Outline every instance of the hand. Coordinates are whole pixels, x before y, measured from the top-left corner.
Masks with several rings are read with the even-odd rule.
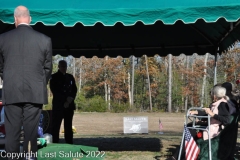
[[[211,108],[204,108],[202,109],[206,111],[204,112],[212,117],[214,116],[214,113],[209,109]]]
[[[64,108],[68,108],[69,106],[69,104],[67,100],[64,104]]]
[[[189,111],[189,114],[192,115],[197,115],[198,113],[198,111]]]
[[[205,112],[207,115],[210,111],[211,112],[210,108],[202,108]]]
[[[74,99],[75,98],[69,97],[67,97],[67,102],[70,104]]]

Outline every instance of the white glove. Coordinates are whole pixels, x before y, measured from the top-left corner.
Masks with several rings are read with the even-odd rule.
[[[69,97],[67,97],[67,102],[70,104],[74,99],[75,98]]]
[[[69,103],[66,101],[64,104],[64,108],[68,108],[69,107]]]

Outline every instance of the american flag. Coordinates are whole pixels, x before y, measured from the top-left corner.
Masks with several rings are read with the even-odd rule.
[[[159,126],[160,132],[163,128],[163,126],[160,119],[159,120]]]
[[[185,146],[186,160],[196,160],[200,152],[200,150],[196,143],[191,135],[190,131],[189,130],[186,126],[187,125],[184,125],[185,135]]]

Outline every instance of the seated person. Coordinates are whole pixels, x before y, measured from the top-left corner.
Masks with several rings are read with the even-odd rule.
[[[228,100],[229,110],[230,114],[233,114],[239,111],[239,107],[238,105],[237,98],[233,93],[234,87],[232,83],[228,82],[225,82],[220,85],[226,89],[226,96],[230,97],[229,98]]]
[[[226,125],[230,123],[230,118],[229,107],[227,101],[228,101],[228,97],[226,95],[226,89],[220,86],[214,86],[211,92],[211,96],[213,103],[208,107],[210,108],[203,108],[202,107],[203,111],[198,111],[200,110],[194,111],[190,111],[189,114],[203,116],[208,115],[211,117],[210,120],[210,126],[207,127],[208,131],[210,129],[210,138],[216,137],[220,132],[221,130],[220,126]],[[197,134],[195,129],[189,129],[192,136],[196,141],[197,138],[196,136]],[[179,149],[180,148],[178,148],[174,155],[169,159],[173,159],[172,160],[178,159]],[[204,130],[203,135],[203,139],[206,140],[209,138],[208,136],[208,132]],[[182,151],[181,159],[184,159],[185,155],[185,153],[184,148],[185,144],[183,144]]]

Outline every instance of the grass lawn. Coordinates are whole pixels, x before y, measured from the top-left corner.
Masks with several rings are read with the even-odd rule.
[[[142,113],[75,113],[73,121],[73,125],[77,129],[77,133],[74,136],[74,143],[81,145],[94,146],[99,148],[99,150],[105,152],[105,160],[163,160],[172,154],[175,150],[177,145],[179,145],[182,137],[183,126],[184,120],[184,113],[150,113],[144,112]],[[148,116],[148,134],[123,134],[123,117],[127,117],[130,116]],[[238,152],[240,145],[240,137],[239,137],[237,146],[236,151],[236,157],[240,159],[240,152]],[[163,125],[163,134],[158,134],[159,130],[159,120],[160,118]],[[61,142],[64,143],[63,134],[61,134]]]

